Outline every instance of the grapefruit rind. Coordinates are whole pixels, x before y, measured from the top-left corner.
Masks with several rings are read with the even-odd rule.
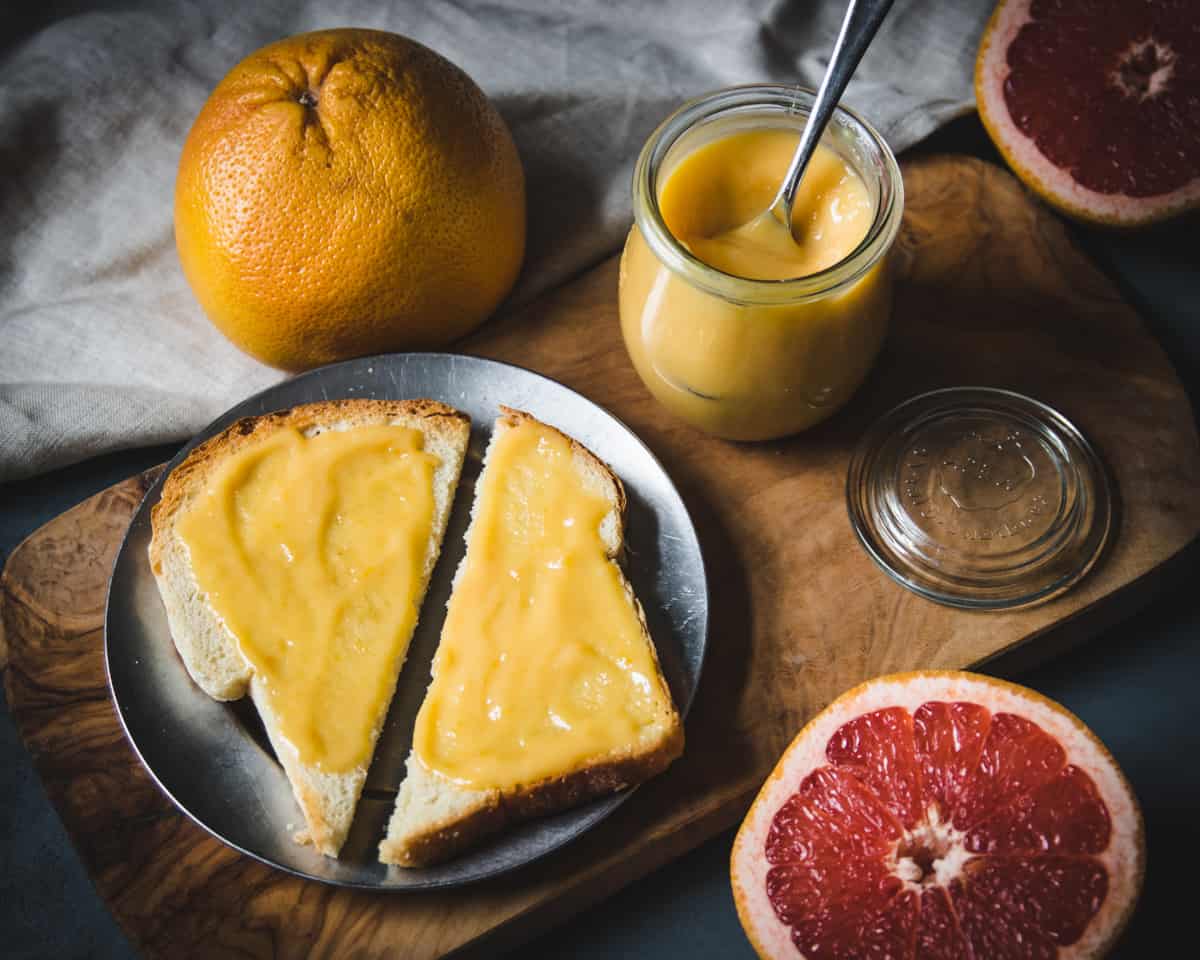
[[[526,241],[525,179],[519,153],[504,118],[480,88],[459,67],[418,41],[385,31],[341,27],[288,37],[251,52],[213,89],[185,137],[175,183],[175,242],[184,276],[206,316],[235,346],[262,362],[291,373],[359,356],[399,351],[442,348],[480,326],[510,292],[520,272]]]
[[[981,121],[995,145],[1016,175],[1046,203],[1069,217],[1101,226],[1136,227],[1164,221],[1200,206],[1200,179],[1196,179],[1173,191],[1151,197],[1130,197],[1120,194],[1106,194],[1086,188],[1043,156],[1035,142],[1019,129],[1010,117],[1004,95],[1004,84],[1010,72],[1006,53],[1021,28],[1031,20],[1028,0],[1000,0],[985,29],[977,58],[974,81],[977,106]]]
[[[898,706],[912,712],[928,701],[965,701],[978,703],[994,713],[1009,712],[1026,717],[1064,745],[1070,762],[1091,776],[1110,814],[1112,833],[1108,847],[1095,857],[1109,872],[1108,894],[1079,941],[1059,948],[1058,960],[1077,960],[1103,956],[1125,928],[1140,893],[1145,863],[1143,818],[1131,787],[1106,747],[1077,717],[1055,702],[1028,688],[983,675],[953,671],[919,671],[879,677],[848,690],[810,721],[794,739],[765,782],[737,834],[731,856],[731,880],[738,916],[747,935],[760,958],[803,957],[792,941],[792,930],[779,920],[765,895],[768,864],[764,851],[767,834],[776,813],[811,771],[827,764],[825,747],[837,729],[853,718],[882,708]]]

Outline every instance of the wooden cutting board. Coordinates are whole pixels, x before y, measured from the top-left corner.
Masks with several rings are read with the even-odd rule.
[[[50,794],[99,890],[128,935],[147,955],[433,957],[461,947],[487,956],[557,921],[736,822],[785,744],[808,717],[845,688],[873,674],[922,667],[964,667],[1026,643],[1035,652],[1096,629],[1132,608],[1163,575],[1163,565],[1200,532],[1200,446],[1187,397],[1162,350],[1107,280],[1075,249],[1062,226],[1001,170],[971,159],[940,157],[905,164],[908,205],[901,241],[908,276],[900,288],[890,341],[876,371],[849,408],[818,429],[788,441],[744,447],[713,440],[669,419],[639,384],[625,356],[617,327],[615,258],[487,328],[464,350],[514,362],[553,376],[613,410],[651,446],[678,484],[700,530],[712,588],[710,654],[688,725],[686,755],[591,833],[548,858],[515,873],[460,890],[415,894],[373,894],[325,887],[276,872],[223,846],[182,815],[158,792],[123,738],[105,685],[101,622],[108,575],[118,542],[151,477],[136,477],[92,498],[42,528],[12,553],[3,577],[3,629],[0,652],[10,706]],[[854,541],[842,499],[849,450],[865,426],[897,401],[930,388],[961,384],[994,385],[1029,393],[1061,409],[1090,436],[1111,468],[1121,496],[1115,542],[1098,567],[1075,590],[1047,605],[1020,612],[984,615],[940,607],[903,591],[877,569]]]

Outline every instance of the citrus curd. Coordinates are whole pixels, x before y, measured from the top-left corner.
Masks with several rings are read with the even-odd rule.
[[[369,762],[381,716],[392,695],[397,661],[402,660],[417,619],[427,547],[434,520],[433,474],[440,460],[424,450],[421,432],[402,426],[379,425],[307,436],[296,429],[282,430],[228,458],[178,524],[199,586],[251,665],[285,738],[297,751],[300,761],[328,773],[346,772]]]
[[[795,242],[774,223],[753,223],[772,203],[798,141],[804,117],[791,110],[747,117],[745,104],[773,107],[773,87],[752,87],[728,90],[686,107],[665,123],[646,145],[635,176],[635,224],[626,242],[620,269],[620,313],[623,337],[636,371],[655,397],[674,414],[711,434],[735,440],[759,440],[792,434],[822,421],[845,403],[866,376],[882,345],[890,315],[892,284],[886,255],[899,222],[901,186],[893,157],[879,138],[855,117],[841,110],[801,181],[793,213]],[[718,117],[721,97],[743,98],[733,119]],[[777,97],[794,107],[794,90]]]
[[[600,532],[614,505],[582,481],[570,440],[552,429],[528,420],[508,429],[493,442],[479,492],[466,557],[456,579],[433,668],[433,679],[414,726],[414,750],[424,766],[456,782],[479,790],[534,784],[606,760],[637,744],[640,736],[673,710],[642,628],[642,620]]]
[[[793,208],[793,237],[789,237],[774,221],[759,216],[770,206],[799,140],[794,131],[768,128],[738,132],[707,144],[687,155],[669,175],[658,199],[667,228],[701,261],[729,275],[756,280],[787,280],[816,273],[844,259],[864,239],[873,217],[873,206],[865,184],[849,164],[828,147],[818,146],[802,179]]]

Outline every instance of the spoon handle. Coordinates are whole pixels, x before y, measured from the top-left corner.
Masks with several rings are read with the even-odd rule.
[[[894,0],[850,0],[847,10],[824,77],[818,91],[798,146],[771,209],[790,231],[792,206],[804,171],[853,73],[891,6]]]

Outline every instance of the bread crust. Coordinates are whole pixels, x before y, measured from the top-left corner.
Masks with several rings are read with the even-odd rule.
[[[425,867],[450,859],[484,838],[522,821],[544,816],[626,788],[656,776],[684,752],[684,730],[649,631],[644,610],[622,569],[621,583],[634,608],[654,664],[656,679],[672,712],[659,741],[649,748],[637,747],[638,752],[615,757],[508,792],[497,790],[477,791],[478,799],[470,808],[394,839],[390,828],[380,846],[380,861],[407,867]],[[608,558],[615,563],[624,552],[627,497],[623,483],[611,467],[580,442],[526,412],[501,405],[495,428],[513,428],[528,422],[555,433],[568,442],[574,454],[611,485],[609,499],[613,502],[616,522],[615,536],[609,545]],[[421,767],[423,776],[436,778],[440,775],[426,769],[414,752],[409,761]]]
[[[683,726],[677,722],[658,746],[649,752],[615,759],[564,775],[546,779],[507,796],[500,791],[489,791],[476,807],[463,816],[439,822],[406,837],[403,843],[390,842],[385,838],[380,849],[381,861],[411,868],[426,867],[453,858],[483,838],[526,820],[542,817],[639,784],[660,773],[682,754],[684,742]]]

